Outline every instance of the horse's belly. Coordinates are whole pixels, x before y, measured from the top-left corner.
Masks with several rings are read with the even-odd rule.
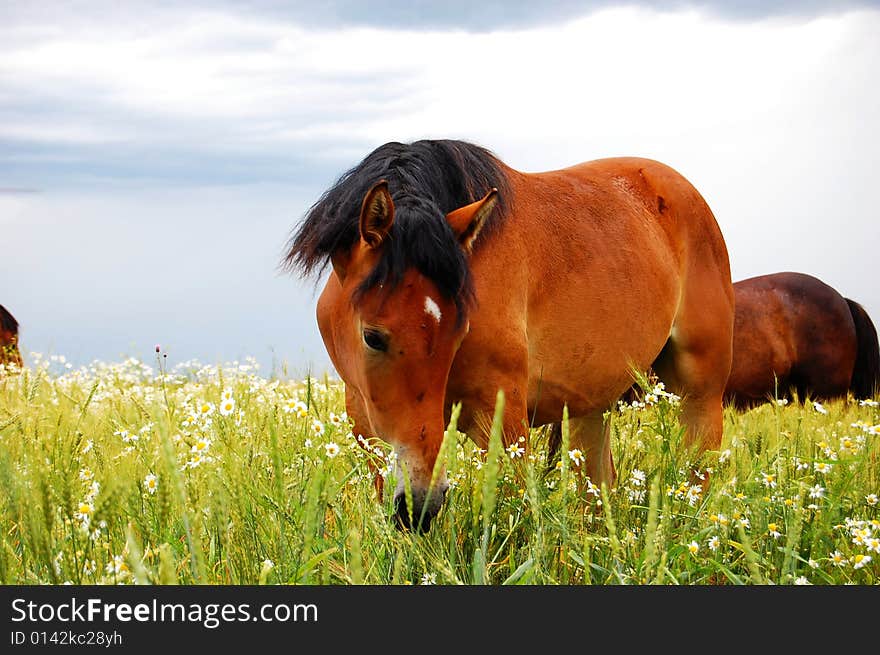
[[[644,371],[653,363],[670,336],[677,302],[677,287],[671,279],[667,284],[659,283],[652,288],[650,302],[636,292],[611,304],[603,303],[582,306],[580,310],[563,313],[541,326],[534,326],[530,329],[529,350],[529,409],[546,422],[559,419],[563,406],[568,405],[571,416],[582,415],[604,410],[633,384],[632,370]],[[650,311],[641,311],[640,306],[651,307]]]

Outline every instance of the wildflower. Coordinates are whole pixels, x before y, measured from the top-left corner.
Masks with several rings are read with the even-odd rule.
[[[215,410],[215,405],[208,401],[204,401],[198,406],[197,411],[198,416],[206,418],[212,414]]]
[[[817,402],[813,402],[813,406],[814,410],[824,415],[829,413],[828,412],[827,410],[821,403]]]
[[[345,423],[347,418],[346,413],[343,412],[340,416],[332,412],[329,412],[329,419],[330,423],[337,427],[341,426]]]
[[[234,394],[232,390],[233,389],[224,389],[222,393],[221,394],[221,400],[225,401],[228,400],[234,400]]]
[[[334,442],[330,442],[325,445],[325,452],[328,457],[333,458],[340,452],[340,447]]]
[[[525,449],[517,443],[511,443],[506,449],[511,459],[516,459],[514,458],[521,457],[525,453]]]
[[[726,449],[720,453],[719,458],[719,464],[723,464],[728,461],[731,455],[731,451],[730,449]]]
[[[852,530],[852,542],[856,545],[861,546],[865,545],[866,540],[871,537],[871,533],[870,529],[866,528],[857,528]]]
[[[145,477],[143,485],[150,494],[154,494],[156,492],[158,485],[158,479],[156,475],[152,474],[149,474]]]
[[[221,400],[219,412],[222,416],[227,416],[233,413],[235,406],[235,400],[231,398]]]
[[[201,436],[191,448],[191,452],[194,453],[201,454],[207,452],[211,444],[210,440],[209,440]]]
[[[420,584],[425,585],[436,585],[436,573],[427,573],[427,572],[422,575],[421,579]]]
[[[729,519],[723,514],[711,514],[709,518],[711,522],[723,526],[727,526],[729,523]]]
[[[79,480],[88,482],[93,479],[94,475],[89,468],[82,468],[79,473]]]
[[[880,500],[877,494],[871,493],[866,496],[866,503],[870,506],[876,506]]]
[[[848,565],[848,560],[843,554],[836,550],[831,554],[830,558],[832,562],[835,566],[842,567]]]
[[[293,413],[302,419],[308,415],[308,408],[302,401],[291,398],[286,400],[282,408],[285,413]]]
[[[880,406],[880,402],[868,399],[858,401],[860,406],[876,407]]]
[[[319,436],[323,435],[325,430],[324,425],[319,419],[313,419],[311,426],[311,431],[315,436]]]
[[[306,438],[304,442],[304,447],[307,448],[311,448],[313,444],[312,440],[310,438]]]
[[[699,544],[694,540],[688,544],[688,551],[689,551],[691,555],[696,555],[698,553],[699,549]]]
[[[780,537],[782,533],[778,529],[777,523],[768,523],[768,534],[776,539]]]
[[[714,535],[708,540],[707,545],[710,550],[716,552],[720,544],[720,538],[716,535]]]
[[[77,510],[74,515],[74,517],[86,524],[87,524],[93,511],[94,511],[94,506],[89,502],[83,502],[79,503]]]
[[[815,569],[819,568],[819,563],[815,560],[811,558],[811,559],[808,560],[808,564],[811,568]]]
[[[81,449],[81,454],[85,454],[92,450],[93,446],[93,441],[90,439],[85,442]]]
[[[695,506],[697,502],[701,499],[702,495],[702,488],[699,484],[695,484],[689,486],[686,493],[686,498],[690,506]]]
[[[261,569],[267,570],[271,570],[275,567],[274,563],[271,559],[265,558],[261,565]]]
[[[825,474],[829,473],[832,469],[832,465],[825,462],[814,462],[814,470],[820,473]]]
[[[858,449],[857,444],[853,440],[853,439],[847,436],[845,436],[840,439],[841,451],[845,453],[854,452]]]
[[[808,579],[804,576],[800,576],[794,580],[794,584],[800,586],[811,585],[811,584]]]
[[[555,465],[555,470],[560,471],[561,471],[564,465],[563,461],[561,459],[557,461]]]
[[[852,558],[853,569],[859,569],[863,567],[873,559],[870,555],[858,554]]]
[[[865,546],[867,550],[880,554],[880,538],[874,537],[870,537],[865,540]]]
[[[635,486],[644,486],[645,481],[646,477],[645,472],[639,469],[633,469],[631,476],[631,483]]]
[[[768,473],[761,472],[761,476],[762,476],[765,487],[771,488],[775,488],[777,484],[776,481],[776,475]]]
[[[634,487],[627,489],[627,495],[631,503],[639,504],[644,502],[647,492],[644,488]]]
[[[825,493],[825,488],[818,484],[812,487],[811,486],[809,493],[809,497],[817,499],[823,498]]]
[[[776,400],[776,404],[781,407],[787,406],[789,402],[787,398],[780,398]]]
[[[131,433],[127,430],[118,430],[114,432],[115,436],[121,437],[124,443],[129,443],[139,440],[139,435],[136,433]]]
[[[569,459],[573,462],[574,466],[580,466],[585,460],[583,453],[580,449],[573,449],[568,451]]]
[[[122,555],[115,555],[110,563],[109,561],[105,570],[109,574],[119,577],[124,577],[129,573],[129,569]]]

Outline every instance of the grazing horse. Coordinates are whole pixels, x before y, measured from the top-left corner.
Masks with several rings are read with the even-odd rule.
[[[829,399],[845,397],[849,391],[857,398],[871,398],[878,390],[880,379],[880,352],[875,326],[861,305],[843,296],[834,289],[815,277],[795,272],[782,272],[750,278],[735,283],[735,317],[733,363],[725,394],[725,400],[742,410],[776,397],[791,398],[793,389],[802,403],[806,398]]]
[[[722,436],[722,396],[732,360],[733,296],[726,245],[712,212],[696,189],[676,171],[654,160],[610,157],[548,172],[527,173],[512,169],[483,147],[452,139],[383,144],[345,174],[312,206],[291,238],[285,265],[306,275],[333,266],[317,304],[317,324],[331,360],[345,384],[346,404],[355,434],[381,438],[392,445],[411,484],[412,507],[408,507],[401,474],[394,498],[399,527],[426,530],[441,506],[448,484],[444,470],[432,483],[432,474],[452,405],[461,402],[458,427],[479,446],[486,449],[498,389],[504,391],[503,439],[506,446],[529,434],[529,427],[559,423],[566,404],[570,412],[570,444],[586,453],[585,471],[595,483],[613,484],[616,476],[610,450],[610,426],[602,415],[633,382],[632,368],[652,366],[684,397],[682,415],[688,442],[704,449],[719,447]]]
[[[18,323],[9,311],[0,304],[0,365],[11,364],[22,366],[22,361],[18,346]]]

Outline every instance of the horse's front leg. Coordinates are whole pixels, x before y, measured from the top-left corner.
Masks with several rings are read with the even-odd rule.
[[[447,393],[449,403],[461,402],[462,406],[457,428],[465,433],[480,449],[487,450],[499,399],[499,391],[503,393],[503,413],[501,419],[501,444],[513,459],[526,458],[530,449],[529,441],[530,429],[527,407],[527,389],[528,381],[526,352],[522,351],[521,356],[511,356],[510,352],[503,360],[498,357],[486,357],[486,361],[464,360],[461,370],[472,374],[465,377],[453,373]]]

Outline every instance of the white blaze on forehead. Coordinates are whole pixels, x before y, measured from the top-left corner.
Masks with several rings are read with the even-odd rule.
[[[429,296],[425,297],[424,309],[425,313],[433,317],[438,324],[441,320],[442,314],[440,309],[436,302]]]

